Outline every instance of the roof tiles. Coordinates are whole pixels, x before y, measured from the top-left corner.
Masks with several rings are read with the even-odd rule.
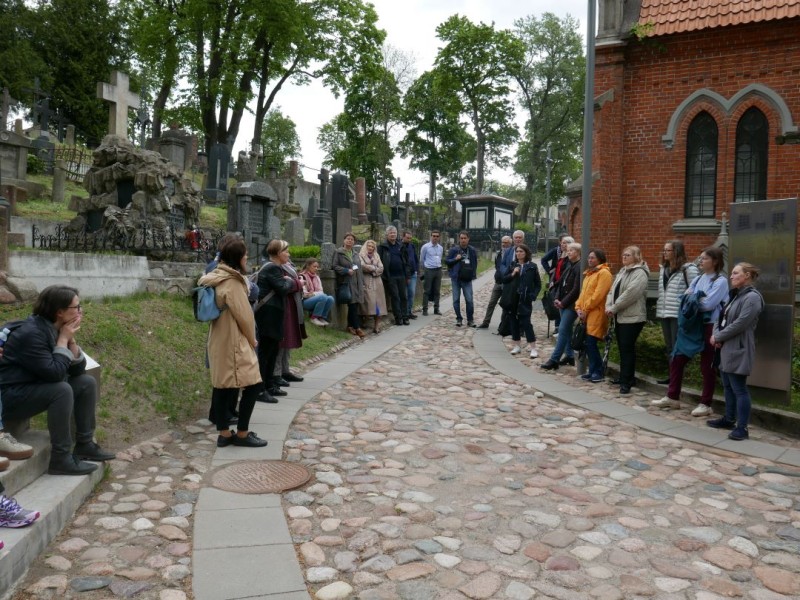
[[[650,34],[655,36],[743,24],[800,17],[800,0],[642,0],[639,18],[639,25],[653,24],[654,28]]]

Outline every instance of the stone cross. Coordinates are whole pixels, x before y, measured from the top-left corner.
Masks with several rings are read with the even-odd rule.
[[[33,101],[33,105],[34,107],[38,104],[39,98],[49,97],[49,93],[41,89],[40,80],[38,77],[35,77],[34,82],[34,88],[23,88],[23,91],[32,93],[34,98]]]
[[[11,97],[8,88],[4,88],[3,91],[2,105],[0,109],[0,131],[5,131],[7,128],[7,121],[10,110],[16,105],[17,101]]]
[[[49,125],[50,119],[56,115],[56,112],[49,107],[49,98],[46,97],[36,105],[36,114],[35,121],[38,125],[43,135],[47,135],[49,130]]]
[[[109,133],[128,139],[128,108],[137,108],[141,105],[139,95],[129,91],[129,78],[127,74],[115,70],[111,74],[111,83],[98,82],[97,89],[97,97],[110,103],[109,114]]]
[[[322,168],[318,177],[320,181],[320,197],[318,210],[326,211],[328,208],[326,204],[327,186],[329,182],[329,169]]]

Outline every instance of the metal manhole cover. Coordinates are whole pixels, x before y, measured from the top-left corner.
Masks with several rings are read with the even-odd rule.
[[[294,463],[272,460],[274,461],[256,461],[237,463],[220,469],[212,476],[212,486],[227,491],[246,494],[278,493],[299,487],[309,481],[311,474],[304,466]]]

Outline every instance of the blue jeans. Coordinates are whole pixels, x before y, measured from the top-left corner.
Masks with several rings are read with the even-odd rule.
[[[722,371],[721,376],[723,385],[725,401],[725,419],[732,423],[736,423],[737,427],[744,428],[748,426],[749,418],[751,410],[751,399],[749,390],[746,384],[747,376]]]
[[[462,321],[462,315],[460,307],[460,300],[461,292],[463,291],[466,307],[466,313],[468,322],[473,321],[474,313],[473,294],[472,281],[462,281],[456,278],[451,278],[453,305],[457,320]]]
[[[415,296],[417,281],[417,273],[414,273],[410,278],[406,284],[407,300],[407,314],[411,314],[413,310]]]
[[[602,364],[602,357],[597,346],[600,338],[586,334],[585,351],[588,361],[588,373],[594,378],[604,377],[604,370]]]
[[[574,358],[574,352],[571,346],[571,338],[574,323],[577,317],[577,312],[570,308],[565,309],[560,309],[560,322],[558,328],[558,332],[556,345],[551,355],[550,360],[557,362],[561,359],[563,353],[568,358]]]
[[[328,320],[330,313],[335,301],[333,297],[325,294],[321,294],[316,296],[310,297],[303,300],[303,309],[311,312],[311,316]]]

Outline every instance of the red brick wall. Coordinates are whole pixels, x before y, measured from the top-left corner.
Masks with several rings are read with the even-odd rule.
[[[770,103],[752,93],[727,114],[718,104],[703,100],[690,109],[676,126],[673,149],[667,148],[662,141],[671,117],[681,102],[698,89],[707,88],[728,99],[749,84],[758,83],[773,89],[787,103],[795,125],[800,124],[800,22],[794,20],[667,36],[643,44],[632,40],[627,46],[599,47],[596,54],[595,98],[613,88],[614,97],[595,112],[592,203],[592,245],[604,248],[616,268],[623,246],[639,244],[652,270],[659,263],[663,241],[682,236],[691,257],[716,240],[716,233],[676,235],[671,225],[684,217],[685,149],[687,127],[695,115],[705,109],[717,120],[719,135],[717,172],[716,219],[729,212],[733,195],[735,138],[738,119],[750,106],[758,106],[770,122],[767,195],[768,200],[800,196],[800,144],[776,144],[776,137],[781,133],[779,116]],[[573,200],[568,213],[570,231],[579,240],[581,214]]]

